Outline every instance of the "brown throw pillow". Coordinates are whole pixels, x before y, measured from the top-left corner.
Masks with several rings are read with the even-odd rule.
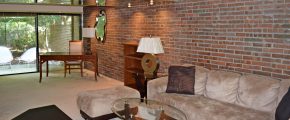
[[[169,72],[168,83],[166,91],[168,93],[172,93],[189,94],[194,95],[194,91],[195,77],[195,66],[170,66],[169,68]]]

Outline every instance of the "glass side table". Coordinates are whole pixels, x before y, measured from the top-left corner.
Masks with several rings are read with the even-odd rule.
[[[124,98],[116,100],[115,100],[112,105],[112,111],[120,118],[126,120],[187,120],[187,118],[185,114],[180,110],[172,106],[153,100],[144,99],[136,98]]]

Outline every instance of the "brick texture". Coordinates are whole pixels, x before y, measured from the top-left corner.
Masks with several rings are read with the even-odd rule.
[[[149,0],[132,0],[132,8],[126,7],[129,0],[107,0],[107,6],[118,6],[117,8],[106,8],[107,18],[107,31],[105,43],[101,43],[92,38],[91,45],[93,52],[98,52],[100,62],[99,71],[103,74],[119,80],[123,80],[124,57],[123,52],[123,43],[132,40],[138,40],[142,37],[150,35],[161,37],[165,52],[157,56],[161,59],[161,65],[160,72],[166,72],[169,66],[173,64],[191,64],[200,65],[212,69],[222,69],[244,73],[250,73],[274,77],[284,79],[290,78],[290,36],[289,32],[290,28],[290,8],[290,0],[156,0],[153,6],[148,5]],[[93,26],[99,9],[91,7],[89,8],[84,8],[84,26]],[[94,0],[88,0],[85,2],[94,2]]]

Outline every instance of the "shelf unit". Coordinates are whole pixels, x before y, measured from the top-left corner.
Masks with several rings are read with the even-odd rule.
[[[141,65],[141,60],[144,54],[142,53],[137,53],[138,42],[136,41],[131,41],[124,44],[124,85],[127,86],[131,87],[136,89],[136,81],[133,75],[137,73],[143,78],[145,78],[141,76],[144,76],[144,72]],[[144,83],[144,80],[141,81]]]
[[[86,7],[99,8],[104,8],[102,9],[109,8],[116,8],[116,6],[105,6],[91,5],[83,5],[81,6]]]

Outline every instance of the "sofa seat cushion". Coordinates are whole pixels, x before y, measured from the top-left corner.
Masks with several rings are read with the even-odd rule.
[[[172,93],[162,93],[158,95],[160,96],[155,96],[155,99],[165,103],[173,106],[179,109],[184,112],[187,116],[189,120],[271,120],[272,118],[271,114],[264,112],[239,106],[232,104],[219,101],[204,97],[205,96],[195,95],[184,95]]]

